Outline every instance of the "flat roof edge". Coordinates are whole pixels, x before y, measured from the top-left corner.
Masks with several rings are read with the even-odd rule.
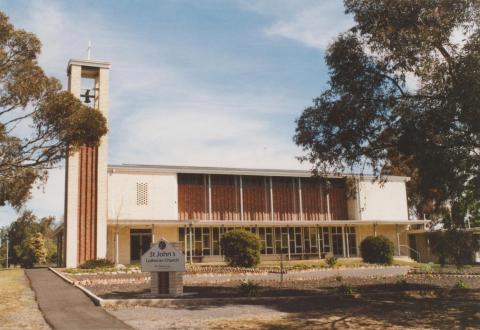
[[[142,220],[130,219],[108,219],[107,223],[111,225],[117,224],[128,225],[148,225],[152,224],[159,225],[177,225],[181,226],[198,225],[240,226],[313,226],[311,225],[328,226],[355,225],[417,225],[428,224],[430,220],[341,220],[319,221],[312,220],[308,221],[292,220],[294,221],[272,221],[264,220],[260,221],[246,220],[150,220],[146,219]]]
[[[216,167],[198,166],[186,166],[164,165],[151,165],[129,164],[123,164],[121,165],[108,165],[108,171],[111,172],[145,174],[153,174],[168,173],[173,174],[177,173],[192,174],[207,174],[240,175],[269,176],[304,177],[313,177],[312,171],[304,170],[265,169],[243,168]],[[353,177],[371,180],[377,178],[376,176],[351,173],[338,174],[333,173],[329,174],[318,174],[322,177],[337,178]],[[384,175],[379,177],[392,181],[409,181],[409,178],[404,176],[398,176]]]

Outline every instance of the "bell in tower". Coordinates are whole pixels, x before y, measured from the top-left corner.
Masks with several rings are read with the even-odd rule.
[[[107,136],[103,136],[98,147],[83,146],[74,152],[68,155],[66,162],[65,217],[65,226],[64,263],[66,267],[74,267],[88,260],[106,258],[107,238],[107,157],[108,151]],[[108,119],[109,95],[109,75],[110,63],[100,61],[71,59],[68,64],[67,70],[68,78],[68,90],[86,105],[98,110]]]

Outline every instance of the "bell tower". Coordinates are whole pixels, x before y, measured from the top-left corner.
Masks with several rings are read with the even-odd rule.
[[[66,161],[65,196],[65,255],[65,267],[75,267],[88,260],[106,257],[107,239],[107,163],[108,149],[107,136],[103,136],[98,147],[91,147],[83,146],[68,156]],[[78,98],[86,105],[98,110],[108,119],[109,97],[109,70],[112,65],[108,62],[89,60],[81,60],[73,59],[68,62],[67,72],[68,76],[68,91]]]

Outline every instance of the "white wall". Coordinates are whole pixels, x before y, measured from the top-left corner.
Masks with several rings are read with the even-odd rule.
[[[154,174],[150,175],[119,173],[109,173],[108,178],[108,218],[112,220],[120,219],[118,220],[178,220],[177,183],[177,178],[176,174]],[[148,205],[137,205],[137,183],[147,183],[148,201]]]
[[[360,208],[361,212],[360,216],[361,220],[408,220],[408,210],[406,190],[406,186],[404,181],[388,181],[383,183],[383,184],[377,181],[373,182],[370,180],[363,180],[359,182],[359,193],[356,197],[360,200],[356,209]],[[350,204],[354,204],[351,200]]]

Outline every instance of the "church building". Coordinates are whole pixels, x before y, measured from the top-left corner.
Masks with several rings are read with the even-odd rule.
[[[372,177],[351,175],[314,177],[310,171],[265,169],[233,168],[129,164],[107,165],[108,137],[104,136],[98,147],[84,147],[69,156],[66,163],[65,210],[65,222],[57,231],[60,264],[67,267],[76,267],[87,260],[105,258],[120,264],[139,263],[142,254],[147,251],[153,241],[163,238],[171,242],[179,242],[184,251],[186,261],[191,263],[222,261],[221,238],[224,233],[234,228],[243,228],[257,234],[262,243],[261,251],[262,259],[278,260],[280,253],[286,260],[323,258],[329,255],[340,257],[359,257],[359,244],[368,235],[385,235],[394,243],[396,256],[411,256],[408,233],[423,226],[427,221],[409,219],[406,187],[407,177],[387,177],[385,182],[374,181]],[[70,60],[68,64],[68,89],[85,103],[101,111],[108,120],[109,100],[109,77],[110,63],[91,60]]]

